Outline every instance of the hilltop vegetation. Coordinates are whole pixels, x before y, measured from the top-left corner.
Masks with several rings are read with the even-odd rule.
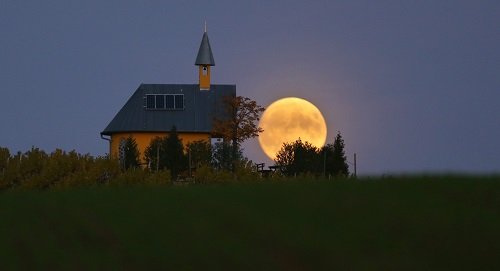
[[[122,185],[172,185],[172,176],[170,168],[163,167],[158,170],[142,168],[137,164],[130,166],[119,159],[112,159],[107,156],[103,157],[94,157],[88,154],[83,155],[73,151],[68,152],[58,149],[49,154],[35,147],[24,153],[19,152],[11,155],[8,149],[0,147],[0,189],[54,189],[76,187],[88,187]],[[196,176],[194,172],[190,181],[199,183],[214,182],[225,182],[235,180],[254,180],[259,178],[259,174],[255,170],[254,164],[243,158],[238,161],[234,173],[225,168],[216,169],[210,164],[199,164]],[[187,168],[182,168],[182,172],[179,173],[178,178],[189,178]]]
[[[178,136],[174,127],[168,137],[158,137],[153,139],[143,155],[144,159],[141,159],[135,140],[130,137],[122,142],[118,159],[113,159],[108,156],[94,157],[88,154],[80,154],[73,150],[69,152],[58,149],[49,153],[34,147],[23,153],[11,154],[7,148],[0,148],[0,189],[54,189],[76,187],[87,187],[117,185],[142,184],[168,185],[175,181],[184,180],[190,183],[209,183],[263,180],[256,164],[244,157],[239,145],[223,142],[212,145],[205,141],[194,141],[184,146]],[[276,172],[266,172],[265,178],[275,180],[305,176],[316,179],[327,176],[341,178],[347,177],[349,173],[344,151],[343,138],[338,133],[334,144],[328,144],[320,149],[300,140],[290,144],[285,143],[276,160]],[[140,165],[142,160],[146,163]]]

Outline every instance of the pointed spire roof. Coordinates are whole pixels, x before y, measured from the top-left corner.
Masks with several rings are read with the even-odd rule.
[[[205,31],[203,36],[195,63],[195,65],[204,65],[215,66],[215,62],[213,56],[210,45],[207,32],[206,31],[206,25],[205,27]]]

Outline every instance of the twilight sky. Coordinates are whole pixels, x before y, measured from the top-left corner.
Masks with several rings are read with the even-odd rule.
[[[98,137],[100,133],[141,83],[197,83],[197,70],[194,63],[206,20],[216,64],[212,71],[212,83],[237,84],[237,94],[250,97],[265,107],[280,97],[295,96],[309,100],[323,112],[328,125],[328,142],[332,142],[337,131],[343,134],[349,161],[357,153],[359,174],[370,174],[436,172],[500,173],[500,0],[437,0],[253,1],[78,1],[71,0],[26,1],[0,0],[0,145],[14,151],[26,151],[33,145],[50,152],[56,148],[100,155],[108,152],[108,143]],[[271,163],[258,146],[257,139],[245,143],[245,154],[253,161]]]

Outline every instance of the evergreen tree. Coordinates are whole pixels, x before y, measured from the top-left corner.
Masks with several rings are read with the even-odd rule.
[[[129,136],[129,137],[123,140],[120,144],[120,161],[122,168],[122,169],[126,170],[132,168],[138,168],[140,164],[139,159],[139,153],[136,141],[133,137]]]
[[[333,144],[333,149],[332,158],[331,162],[332,172],[334,176],[348,176],[349,172],[348,168],[347,159],[345,155],[344,147],[345,147],[343,138],[342,137],[340,132],[339,131],[335,138],[335,140]]]
[[[166,169],[170,170],[171,174],[172,180],[176,179],[179,173],[187,169],[187,158],[184,152],[184,147],[180,138],[179,137],[175,126],[173,126],[166,140],[165,145],[165,154],[166,152],[165,163]]]

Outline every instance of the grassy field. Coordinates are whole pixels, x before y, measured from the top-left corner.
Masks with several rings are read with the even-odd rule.
[[[112,269],[127,270],[150,269],[173,269],[188,270],[211,269],[286,270],[496,270],[500,265],[500,177],[417,177],[332,181],[297,181],[167,187],[118,187],[57,191],[9,191],[0,193],[0,265],[2,270],[15,269],[68,269],[73,270]]]

